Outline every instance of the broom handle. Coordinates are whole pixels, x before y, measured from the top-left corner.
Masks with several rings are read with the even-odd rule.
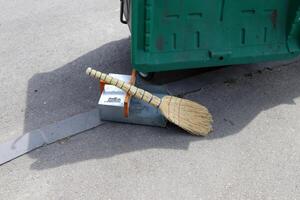
[[[141,100],[155,107],[159,108],[159,107],[161,103],[161,99],[158,97],[142,89],[136,87],[121,80],[115,78],[99,71],[97,71],[91,68],[89,68],[86,70],[86,74],[92,77],[103,81],[107,84],[113,85],[129,94],[129,95]]]

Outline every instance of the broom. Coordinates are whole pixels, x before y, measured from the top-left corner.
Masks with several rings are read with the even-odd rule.
[[[128,93],[128,94],[149,104],[156,108],[158,108],[165,117],[167,119],[171,122],[175,124],[188,132],[194,135],[201,136],[205,136],[212,131],[212,117],[207,108],[195,102],[188,100],[172,96],[166,96],[162,98],[162,99],[142,89],[136,87],[125,82],[112,77],[104,73],[89,68],[86,70],[86,74],[92,77],[103,81],[106,83],[117,87]]]

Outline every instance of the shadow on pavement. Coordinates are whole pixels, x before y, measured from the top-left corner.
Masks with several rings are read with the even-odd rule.
[[[110,71],[130,74],[131,73],[129,38],[116,41],[114,41],[104,45],[57,69],[46,73],[35,74],[28,82],[27,97],[26,118],[24,124],[24,132],[28,132],[52,123],[83,112],[89,111],[97,105],[99,87],[95,80],[92,79],[85,75],[86,68],[91,66],[109,73]]]
[[[292,65],[282,72],[278,70],[265,68],[258,70],[250,65],[244,67],[246,71],[241,77],[238,67],[230,67],[225,70],[231,75],[233,79],[222,78],[222,69],[215,71],[197,70],[187,71],[178,76],[176,72],[158,74],[159,84],[199,74],[199,84],[204,86],[196,93],[187,94],[187,97],[208,106],[214,116],[215,124],[215,132],[207,138],[201,138],[188,135],[174,125],[169,125],[167,129],[124,124],[108,123],[71,139],[56,143],[33,152],[28,155],[37,160],[31,165],[32,169],[39,170],[56,167],[67,164],[93,159],[103,159],[125,153],[153,149],[170,149],[187,150],[191,142],[221,138],[238,133],[244,128],[261,112],[281,104],[293,104],[293,99],[300,96],[300,79],[296,74],[300,74],[300,68]],[[95,107],[98,99],[98,84],[85,75],[86,66],[92,66],[105,72],[130,73],[131,69],[130,58],[130,43],[129,38],[117,41],[111,42],[51,72],[38,74],[31,78],[28,84],[28,90],[26,114],[24,125],[24,133],[40,128],[51,123],[79,113],[87,111]],[[201,80],[202,72],[204,78]]]

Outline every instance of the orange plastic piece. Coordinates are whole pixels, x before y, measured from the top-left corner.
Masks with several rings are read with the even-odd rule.
[[[100,81],[100,94],[102,94],[104,90],[105,84],[105,82],[101,80]]]
[[[128,118],[129,114],[129,110],[131,97],[127,92],[126,98],[125,96],[124,107],[124,117]],[[129,83],[132,85],[135,85],[136,81],[136,70],[132,70],[131,79]]]

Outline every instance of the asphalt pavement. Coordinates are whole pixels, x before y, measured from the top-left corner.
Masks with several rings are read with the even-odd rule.
[[[170,93],[200,102],[208,107],[214,117],[214,132],[205,138],[191,136],[171,124],[166,128],[160,128],[107,122],[103,125],[75,136],[41,148],[14,160],[0,167],[0,199],[165,199],[223,199],[300,199],[300,95],[300,58],[289,61],[264,63],[221,68],[211,71],[189,71],[177,73],[164,73],[156,75],[156,81],[166,86]],[[0,110],[0,143],[19,136],[28,132],[92,109],[96,106],[99,94],[97,83],[84,74],[85,68],[90,66],[109,72],[129,74],[131,70],[130,55],[130,33],[127,27],[119,22],[119,1],[100,0],[73,1],[65,0],[44,0],[10,1],[0,0],[0,89],[1,93]]]

